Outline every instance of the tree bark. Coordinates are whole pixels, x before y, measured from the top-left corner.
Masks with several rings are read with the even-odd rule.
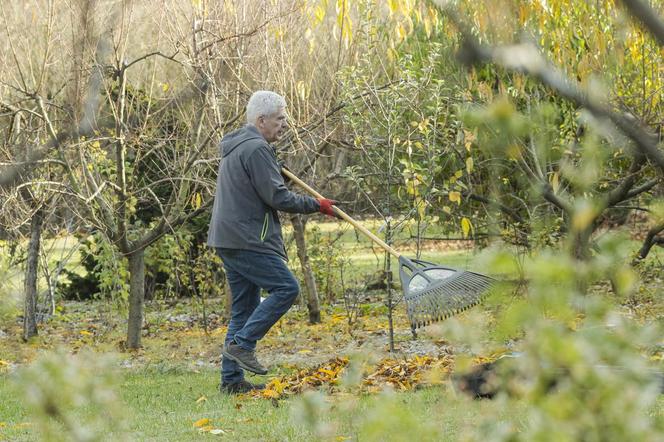
[[[664,230],[664,222],[654,226],[649,230],[642,246],[640,250],[638,255],[638,259],[642,260],[647,257],[652,247],[656,244],[662,244],[663,239],[657,236]]]
[[[306,248],[305,231],[305,225],[300,215],[292,215],[291,220],[293,227],[294,237],[296,242],[298,258],[299,258],[304,278],[307,295],[307,304],[309,315],[309,324],[321,323],[320,304],[315,278],[309,260]]]
[[[29,245],[24,284],[25,296],[24,310],[23,333],[23,339],[26,340],[38,334],[36,317],[37,295],[37,284],[40,243],[44,214],[40,207],[33,215],[31,222],[31,235]]]
[[[128,255],[130,276],[129,310],[128,321],[127,348],[136,349],[141,347],[141,333],[143,322],[143,314],[145,290],[145,249],[140,249]]]

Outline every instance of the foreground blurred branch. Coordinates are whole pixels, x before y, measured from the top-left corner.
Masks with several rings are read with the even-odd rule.
[[[664,23],[658,17],[656,12],[647,4],[640,0],[622,0],[622,2],[632,15],[642,23],[653,35],[657,40],[660,46],[664,46]]]

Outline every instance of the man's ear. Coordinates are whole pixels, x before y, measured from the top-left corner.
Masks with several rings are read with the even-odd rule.
[[[261,115],[257,118],[256,122],[258,127],[259,127],[264,124],[265,118],[263,115]]]

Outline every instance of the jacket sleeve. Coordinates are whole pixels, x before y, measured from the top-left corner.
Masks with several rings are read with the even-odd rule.
[[[274,209],[286,212],[295,213],[313,213],[319,211],[320,206],[317,200],[311,197],[292,192],[286,187],[278,165],[274,157],[267,146],[261,146],[253,151],[245,162],[246,169],[254,188],[264,203]]]

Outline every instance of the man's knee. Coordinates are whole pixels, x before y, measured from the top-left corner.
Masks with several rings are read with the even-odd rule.
[[[284,298],[291,306],[295,301],[300,291],[299,285],[296,279],[290,280],[285,282],[282,293],[284,294]]]

